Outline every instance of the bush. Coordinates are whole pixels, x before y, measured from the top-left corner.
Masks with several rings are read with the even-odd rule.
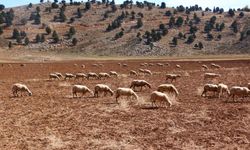
[[[78,40],[75,38],[73,38],[72,41],[73,46],[77,45]]]
[[[48,26],[47,25],[46,29],[45,29],[47,34],[50,34],[52,31],[50,27]]]
[[[12,38],[15,39],[20,36],[20,35],[19,31],[15,28],[14,30],[13,28]]]
[[[86,11],[87,10],[91,9],[91,3],[90,2],[86,2],[85,7]]]
[[[56,31],[54,31],[53,30],[52,37],[54,41],[54,43],[58,43],[59,41],[59,37]]]
[[[41,41],[42,43],[45,42],[46,39],[44,34],[42,34],[41,37]]]
[[[176,47],[177,43],[177,38],[175,37],[173,37],[172,41],[173,45],[175,45]]]
[[[239,16],[240,18],[244,17],[244,13],[242,12],[240,12]]]
[[[143,26],[143,23],[141,18],[138,18],[137,21],[137,28],[139,28]]]
[[[162,2],[160,7],[161,9],[165,9],[166,7],[166,3],[164,2]]]
[[[233,10],[231,9],[230,8],[228,12],[229,16],[233,17],[235,14]]]
[[[171,16],[172,14],[170,10],[169,10],[167,11],[166,11],[165,15],[167,16]]]
[[[187,40],[188,45],[189,44],[193,43],[195,38],[194,39],[194,35],[190,35]]]
[[[59,5],[57,3],[53,2],[51,5],[52,10],[53,9],[55,9],[59,8]]]
[[[26,37],[24,41],[24,44],[27,46],[30,42],[28,37]]]
[[[176,21],[176,25],[179,27],[182,26],[184,21],[182,17],[178,17]]]
[[[5,8],[6,7],[2,4],[0,4],[0,11],[3,11]]]
[[[35,42],[36,40],[36,44],[37,43],[41,42],[41,38],[40,34],[37,34],[36,37]]]

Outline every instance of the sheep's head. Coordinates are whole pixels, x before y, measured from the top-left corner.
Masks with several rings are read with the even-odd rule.
[[[29,96],[32,96],[32,92],[29,92]]]

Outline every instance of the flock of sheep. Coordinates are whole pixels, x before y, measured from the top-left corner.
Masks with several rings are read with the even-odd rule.
[[[118,103],[118,98],[122,96],[126,96],[127,98],[132,97],[137,100],[138,96],[135,91],[139,87],[141,92],[143,87],[152,88],[151,84],[144,80],[133,80],[131,83],[129,88],[121,87],[117,88],[114,92],[108,85],[102,84],[97,84],[94,88],[94,92],[85,85],[72,85],[72,92],[73,98],[78,97],[77,93],[81,93],[83,96],[88,93],[97,98],[99,97],[102,92],[104,96],[110,95],[111,96],[115,95],[116,102]],[[170,79],[171,83],[166,84],[162,84],[157,87],[157,90],[152,92],[150,96],[150,101],[152,106],[165,103],[166,106],[170,106],[174,105],[170,99],[169,95],[173,95],[177,98],[179,94],[178,90],[172,83],[172,82],[181,77],[181,74],[165,74],[167,83]],[[217,94],[219,98],[225,93],[230,97],[232,97],[234,101],[236,96],[243,98],[250,95],[250,83],[248,83],[248,87],[233,86],[229,90],[228,86],[222,83],[217,84],[213,84],[209,83],[204,85],[202,94],[200,95],[206,97],[208,92],[213,92],[215,97]],[[102,72],[98,74],[93,72],[86,73],[75,73],[77,74],[65,73],[63,76],[61,73],[57,72],[49,74],[49,80],[59,80],[63,78],[64,80],[71,79],[80,80],[88,79],[86,80],[94,79],[98,79],[100,80],[113,77],[119,77],[118,73],[115,71],[111,71],[108,73]],[[14,96],[19,96],[18,93],[20,91],[21,97],[25,91],[31,97],[32,93],[26,85],[17,83],[12,86],[12,92]],[[147,76],[151,76],[154,74],[150,70],[146,69],[138,69],[138,72],[134,70],[130,70],[129,75],[132,76],[138,76],[139,74],[143,74]],[[217,78],[222,76],[219,74],[211,73],[204,73],[204,80],[212,79]],[[160,66],[169,65],[168,63],[164,64],[160,63],[155,64],[149,63],[143,63],[139,65],[144,67],[151,66],[155,65]],[[222,67],[217,64],[212,63],[210,68],[219,69]],[[207,70],[209,66],[205,65],[201,65],[203,70]],[[127,67],[128,64],[118,64],[123,67]],[[176,65],[176,68],[180,69],[183,68],[179,65]],[[98,66],[98,64],[93,64],[93,66]]]

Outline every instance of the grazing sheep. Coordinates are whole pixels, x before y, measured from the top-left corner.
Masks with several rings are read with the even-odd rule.
[[[150,66],[154,66],[154,64],[152,63],[147,64]]]
[[[99,79],[99,77],[96,73],[90,72],[87,74],[87,79],[89,80],[91,78],[95,79]]]
[[[144,69],[144,74],[147,75],[152,75],[152,72],[150,70],[146,69]]]
[[[222,76],[220,74],[210,73],[205,73],[204,76],[204,80],[208,79],[212,79],[217,78]]]
[[[248,97],[250,94],[250,90],[246,87],[233,86],[232,88],[231,86],[230,92],[230,96],[228,96],[233,98],[233,101],[235,101],[235,96],[242,97],[240,98]]]
[[[77,65],[79,64],[74,64],[75,67],[79,66]]]
[[[162,92],[166,92],[170,94],[174,93],[175,96],[178,96],[179,94],[178,90],[176,88],[173,84],[160,84],[162,85],[158,86],[157,91]]]
[[[94,96],[96,97],[100,97],[97,95],[101,92],[104,92],[104,96],[106,96],[108,92],[109,93],[110,93],[111,96],[113,96],[114,92],[109,88],[110,87],[104,84],[97,84],[94,89],[95,89]]]
[[[141,87],[140,90],[141,91],[142,91],[142,87],[147,86],[149,88],[151,88],[151,86],[147,81],[143,80],[134,80],[131,82],[130,89],[131,87],[134,91],[135,89],[135,87]]]
[[[141,63],[140,66],[145,67],[149,64],[146,63]]]
[[[139,71],[138,72],[143,74],[144,73],[144,69],[139,69]]]
[[[92,64],[93,67],[99,67],[99,65],[97,64]]]
[[[161,63],[157,63],[156,65],[162,67],[165,65]]]
[[[112,76],[118,77],[118,73],[115,71],[111,71],[110,70],[109,75]]]
[[[207,92],[214,92],[214,96],[216,96],[216,92],[217,94],[219,90],[218,85],[214,84],[205,84],[204,87],[204,89],[201,95],[202,97],[205,93],[205,98],[207,95],[206,96]]]
[[[100,67],[104,67],[104,65],[103,64],[99,64]]]
[[[181,77],[181,75],[177,74],[166,74],[166,80],[167,82],[170,78],[171,82],[176,81],[176,79]]]
[[[18,83],[17,83],[13,85],[12,88],[12,92],[14,96],[14,97],[18,97],[19,96],[18,93],[20,90],[21,96],[23,96],[23,92],[27,92],[30,97],[32,94],[32,93],[28,88],[26,85]]]
[[[126,64],[122,64],[123,67],[128,67],[128,65]]]
[[[177,64],[176,67],[177,68],[183,68],[181,66]]]
[[[87,67],[83,64],[80,66],[83,68]]]
[[[220,69],[222,67],[220,65],[213,63],[211,63],[211,68]]]
[[[152,104],[152,108],[153,107],[155,103],[155,107],[156,105],[157,107],[156,102],[160,102],[161,103],[165,102],[166,106],[168,102],[169,107],[173,106],[172,105],[172,103],[167,95],[163,93],[158,91],[153,91],[155,92],[152,92],[150,96],[150,100]]]
[[[100,79],[105,78],[103,79],[107,78],[105,79],[110,78],[112,77],[107,73],[100,73],[98,74],[99,78]]]
[[[64,80],[68,79],[66,78],[70,79],[75,78],[75,75],[74,75],[70,73],[65,73],[65,77]]]
[[[204,64],[203,63],[202,67],[204,70],[208,70],[208,66]]]
[[[72,89],[73,99],[76,95],[77,98],[77,93],[82,93],[82,96],[86,94],[87,93],[89,93],[93,95],[93,92],[87,87],[83,85],[73,85]]]
[[[138,97],[137,94],[130,88],[118,88],[116,91],[116,97],[115,95],[116,99],[116,103],[118,103],[118,98],[121,96],[127,96],[127,100],[129,96],[130,98],[131,96],[135,98],[137,101]]]
[[[218,85],[219,99],[221,96],[221,94],[222,96],[225,91],[229,97],[230,93],[230,90],[229,92],[228,86],[222,83],[218,84]]]
[[[130,70],[129,75],[132,76],[138,76],[138,73],[136,71],[132,70]]]
[[[76,73],[75,78],[75,80],[82,78],[80,79],[84,80],[82,79],[87,78],[87,75],[83,73]]]
[[[63,75],[61,73],[57,72],[53,73],[56,74],[58,77],[63,78]]]
[[[50,74],[49,75],[49,79],[54,80],[52,79],[56,79],[60,80],[59,76],[53,73],[52,73]]]

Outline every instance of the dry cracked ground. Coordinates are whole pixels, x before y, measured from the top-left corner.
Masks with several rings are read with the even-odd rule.
[[[250,99],[240,100],[236,102],[225,102],[229,99],[225,96],[221,99],[214,97],[205,98],[200,96],[204,84],[208,82],[203,80],[203,73],[210,72],[220,73],[223,77],[209,82],[215,83],[222,82],[230,86],[237,85],[246,86],[250,79],[249,60],[233,60],[229,61],[225,60],[215,62],[223,67],[223,69],[203,71],[200,65],[205,64],[209,65],[212,61],[177,61],[155,60],[130,60],[116,61],[77,61],[46,63],[27,63],[22,67],[19,63],[4,64],[0,66],[0,149],[66,149],[125,149],[129,150],[134,149],[249,149],[250,145]],[[71,87],[74,84],[81,84],[86,85],[93,90],[94,86],[98,83],[103,83],[108,85],[114,90],[118,87],[129,87],[130,82],[134,79],[145,79],[152,85],[152,89],[144,89],[136,94],[140,95],[137,101],[124,98],[119,99],[119,104],[115,104],[115,98],[110,96],[97,98],[93,98],[87,95],[81,98],[72,98]],[[151,108],[148,101],[150,93],[155,90],[161,84],[166,82],[164,77],[166,73],[179,73],[183,76],[174,83],[180,93],[178,99],[172,99],[174,104],[170,109],[169,107]],[[85,72],[107,72],[111,70],[116,71],[121,75],[117,78],[102,80],[86,80],[80,81],[72,80],[48,81],[48,74],[54,72],[69,73]],[[33,96],[27,96],[14,98],[11,93],[11,85],[17,82],[25,83],[33,93]],[[138,68],[147,68],[154,72],[153,76],[147,76],[129,77],[128,73],[130,69],[138,70]],[[143,67],[139,64],[143,62],[160,63],[170,62],[170,67],[163,66]],[[93,67],[92,63],[103,63],[104,67]],[[117,63],[127,63],[129,67],[120,67]],[[175,69],[176,64],[182,65],[182,69]],[[87,68],[80,67],[83,63]]]

